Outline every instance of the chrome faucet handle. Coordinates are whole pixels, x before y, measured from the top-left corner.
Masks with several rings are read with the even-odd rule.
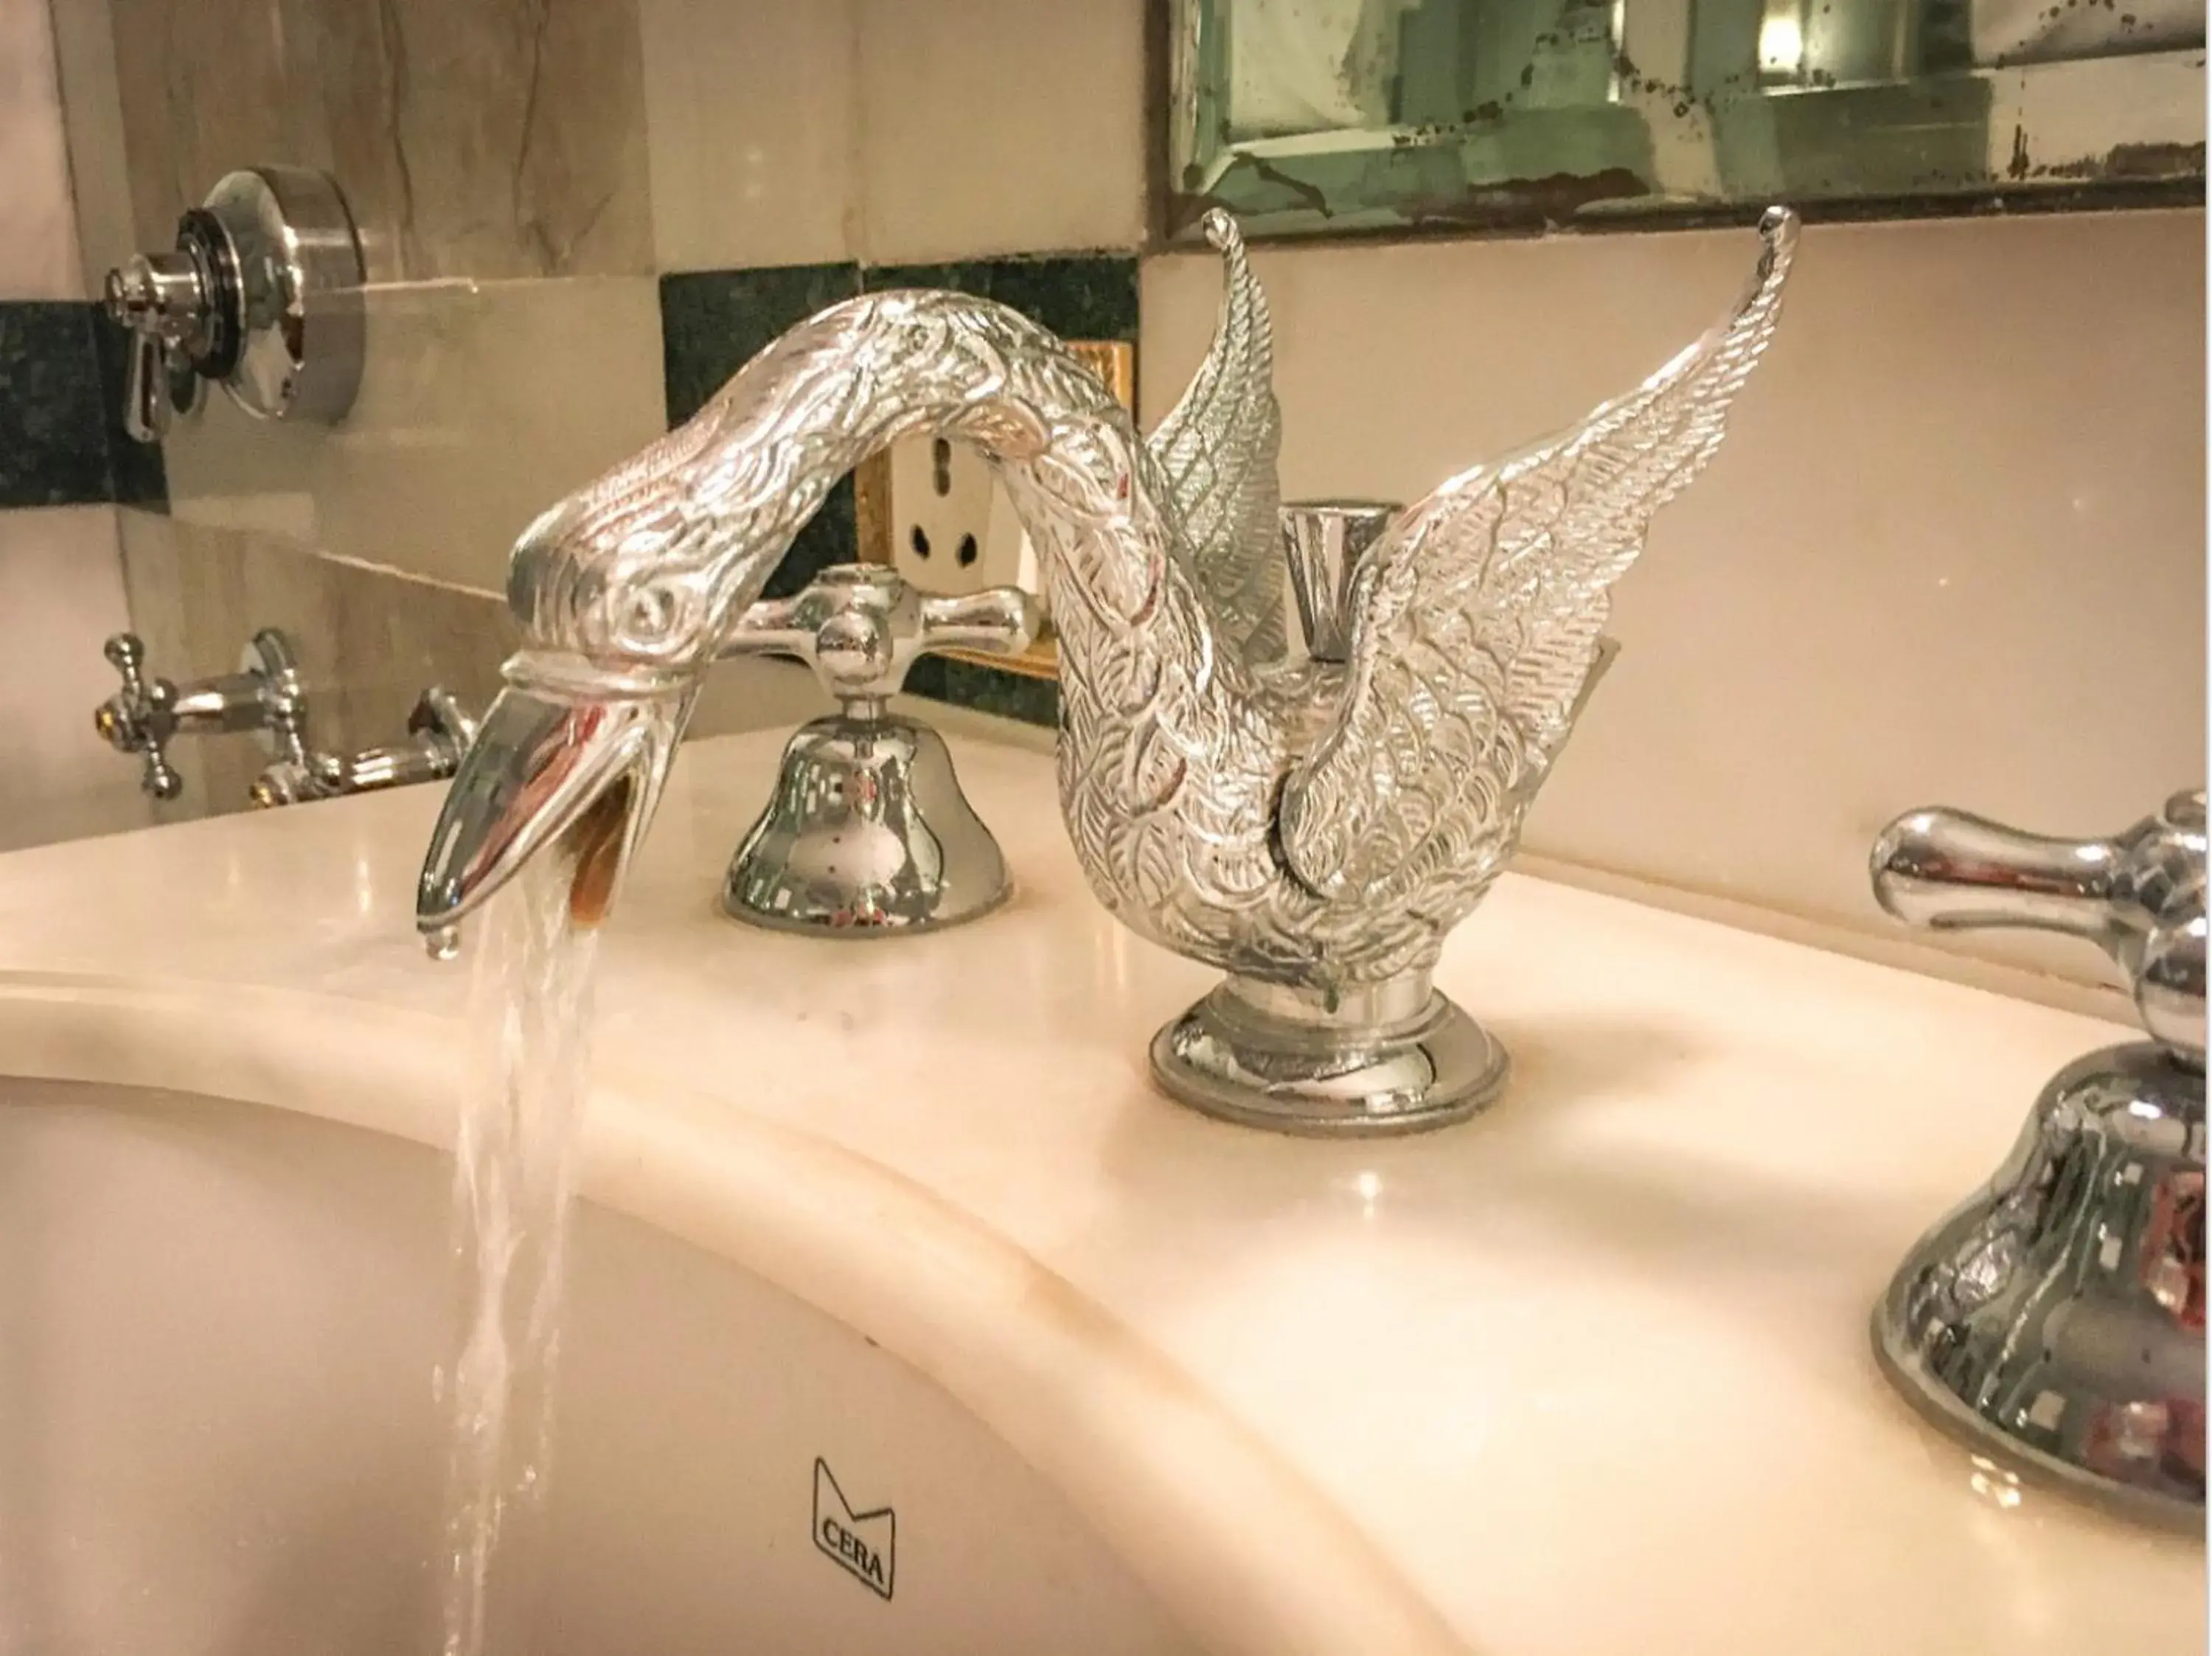
[[[1042,611],[1034,597],[1015,587],[1000,587],[958,597],[926,597],[884,565],[847,564],[825,568],[801,591],[786,598],[758,600],[746,611],[721,651],[722,655],[766,653],[794,657],[806,663],[848,715],[879,715],[884,701],[899,690],[914,663],[927,652],[960,648],[1012,654],[1027,648],[1041,625]]]
[[[196,241],[180,236],[179,248],[168,252],[135,255],[106,275],[104,308],[133,338],[127,373],[124,421],[127,434],[141,443],[157,443],[167,432],[172,409],[171,377],[191,372],[197,359],[208,353],[216,314],[211,272],[194,251]]]
[[[250,800],[256,808],[271,808],[309,800],[342,797],[453,777],[477,730],[477,722],[447,690],[435,685],[423,691],[409,715],[406,740],[347,755],[313,752],[301,745],[261,771],[250,789]]]
[[[781,653],[805,661],[841,707],[802,726],[787,742],[772,798],[740,845],[724,883],[724,912],[747,924],[809,935],[851,938],[940,929],[988,913],[1012,889],[1002,851],[962,792],[949,750],[936,731],[885,707],[921,654],[955,647],[1012,652],[1025,648],[1041,624],[1041,606],[1018,588],[998,588],[956,597],[924,597],[887,566],[851,564],[828,567],[797,595],[753,604],[731,634],[722,653]]]
[[[181,778],[168,761],[167,747],[179,734],[225,734],[252,731],[279,761],[303,760],[307,751],[307,697],[290,641],[281,631],[269,628],[256,633],[244,650],[236,673],[179,683],[145,674],[143,641],[127,631],[107,639],[103,651],[121,677],[121,689],[94,710],[94,729],[117,750],[143,757],[143,791],[160,799],[174,798],[181,790]]]
[[[2201,1069],[2205,1051],[2205,999],[2207,810],[2205,792],[2177,792],[2156,813],[2111,838],[2078,840],[2028,834],[1966,812],[1935,808],[1909,811],[1879,834],[1869,858],[1875,895],[1886,911],[1910,924],[1945,931],[2000,927],[2033,928],[2080,937],[2101,947],[2126,973],[2144,1028],[2170,1054]]]
[[[164,678],[146,679],[143,670],[145,650],[142,639],[128,631],[109,637],[103,652],[121,678],[121,689],[94,709],[94,730],[118,751],[143,755],[142,789],[156,798],[174,798],[181,789],[181,779],[167,761],[166,745],[178,726],[173,709],[177,697],[175,686]]]

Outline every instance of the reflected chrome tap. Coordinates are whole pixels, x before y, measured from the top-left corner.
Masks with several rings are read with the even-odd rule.
[[[1793,215],[1768,212],[1750,282],[1716,327],[1635,388],[1553,438],[1455,476],[1406,510],[1356,524],[1340,508],[1293,508],[1289,531],[1310,658],[1288,661],[1270,320],[1232,220],[1217,212],[1206,222],[1226,275],[1215,338],[1187,394],[1147,440],[1104,384],[1049,333],[1001,305],[950,292],[873,293],[834,306],[769,345],[687,424],[542,517],[514,552],[507,592],[527,641],[455,783],[422,875],[417,923],[440,936],[625,778],[618,831],[626,847],[644,829],[700,676],[729,642],[793,536],[844,472],[896,440],[922,434],[970,442],[994,464],[1039,556],[1060,658],[1060,792],[1064,821],[1095,895],[1139,936],[1224,971],[1226,981],[1155,1040],[1153,1072],[1172,1095],[1220,1116],[1297,1131],[1394,1132],[1459,1119],[1494,1097],[1506,1072],[1503,1048],[1430,982],[1444,937],[1493,883],[1601,666],[1610,590],[1642,551],[1649,523],[1717,451],[1729,410],[1773,335],[1797,234]]]
[[[319,799],[332,798],[451,778],[476,733],[477,723],[449,692],[435,685],[423,691],[408,718],[405,737],[399,742],[349,753],[317,750],[307,746],[301,733],[288,744],[284,752],[256,778],[248,795],[255,807],[270,808]]]
[[[169,761],[169,748],[177,737],[254,732],[272,755],[293,754],[303,744],[308,703],[295,649],[286,634],[273,628],[258,631],[242,652],[236,673],[180,683],[145,672],[143,642],[133,633],[117,634],[106,640],[103,651],[122,680],[119,690],[94,709],[94,731],[116,750],[142,757],[142,791],[157,798],[172,800],[182,792],[183,779]]]

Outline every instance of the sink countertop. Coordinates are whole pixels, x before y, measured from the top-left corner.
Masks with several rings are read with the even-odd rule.
[[[2203,1650],[2204,1550],[2010,1483],[1922,1424],[1876,1374],[1865,1331],[1870,1306],[1911,1240],[1996,1168],[2047,1076],[2078,1052],[2130,1036],[2115,1026],[1534,879],[1506,876],[1446,949],[1437,980],[1506,1040],[1516,1068],[1503,1102],[1471,1124],[1420,1138],[1362,1143],[1279,1139],[1200,1119],[1149,1086],[1145,1045],[1213,975],[1124,933],[1090,897],[1060,829],[1046,757],[955,738],[962,779],[1005,846],[1020,889],[996,916],[936,936],[842,944],[739,929],[714,907],[724,862],[769,790],[781,732],[691,744],[604,943],[586,1193],[730,1257],[848,1321],[939,1382],[1060,1488],[1192,1630],[1223,1653],[1473,1651],[1486,1655],[2099,1656]],[[438,796],[420,788],[0,856],[0,1073],[168,1087],[298,1108],[440,1142],[463,1070],[468,970],[427,960],[412,932],[413,883]]]

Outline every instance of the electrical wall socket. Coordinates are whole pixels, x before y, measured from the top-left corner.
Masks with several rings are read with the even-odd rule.
[[[903,579],[924,593],[957,597],[995,586],[1015,585],[1043,600],[1039,562],[989,464],[966,445],[930,438],[909,440],[866,460],[854,472],[854,506],[860,556],[863,561],[890,564]],[[1124,408],[1134,408],[1134,350],[1127,341],[1073,341],[1067,349],[1095,372]],[[992,666],[1048,677],[1056,673],[1056,652],[1048,617],[1044,634],[1019,657],[978,656]]]
[[[939,437],[911,439],[890,451],[888,528],[891,562],[901,577],[921,591],[955,597],[1001,585],[1018,585],[1033,592],[1038,590],[1035,556],[988,464],[972,447]]]

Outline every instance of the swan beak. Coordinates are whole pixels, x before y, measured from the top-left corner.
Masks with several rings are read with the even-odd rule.
[[[510,683],[496,697],[454,776],[436,825],[418,885],[416,924],[439,953],[457,926],[538,854],[552,848],[570,861],[570,915],[579,925],[596,925],[612,907],[623,870],[652,817],[689,705],[688,694],[603,698],[532,684]]]

